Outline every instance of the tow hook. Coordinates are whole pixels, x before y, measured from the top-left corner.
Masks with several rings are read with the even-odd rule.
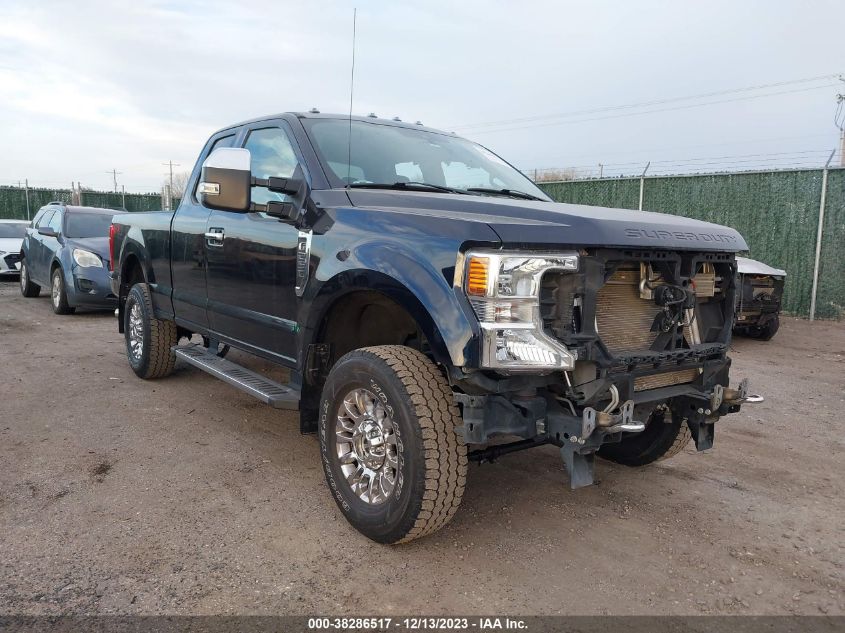
[[[748,378],[741,381],[737,389],[725,388],[718,386],[711,397],[711,405],[713,399],[719,396],[718,404],[711,408],[715,410],[723,403],[732,406],[747,403],[760,403],[764,401],[764,396],[748,394]]]
[[[598,428],[605,433],[610,434],[621,432],[628,432],[635,433],[645,430],[645,424],[634,420],[633,418],[634,404],[632,400],[627,400],[621,407],[618,413],[614,414],[607,410],[597,411],[590,407],[585,407],[582,416],[582,430],[580,438],[569,438],[577,442],[582,443]]]

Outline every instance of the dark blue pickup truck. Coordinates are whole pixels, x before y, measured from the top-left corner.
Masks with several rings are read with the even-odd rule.
[[[637,467],[677,453],[692,439],[699,450],[711,448],[718,419],[761,397],[749,395],[745,382],[730,388],[728,348],[734,320],[736,253],[748,249],[741,235],[729,228],[669,215],[554,203],[526,177],[488,149],[454,135],[398,121],[319,114],[288,113],[240,123],[216,132],[203,148],[177,212],[117,215],[111,230],[112,287],[119,300],[119,322],[132,368],[142,379],[167,376],[179,358],[279,408],[299,409],[301,431],[318,433],[324,470],[333,497],[353,527],[376,541],[394,544],[426,535],[445,525],[459,508],[469,460],[490,461],[513,451],[548,444],[559,446],[573,488],[593,483],[594,456]],[[283,385],[223,358],[230,346],[290,368],[290,382]]]

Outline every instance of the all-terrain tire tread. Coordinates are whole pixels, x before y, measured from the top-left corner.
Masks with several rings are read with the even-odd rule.
[[[155,318],[151,295],[149,288],[146,284],[138,284],[144,303],[144,313],[149,315],[149,364],[144,378],[149,379],[163,378],[172,373],[177,358],[171,349],[178,343],[177,327],[175,321]]]
[[[658,457],[656,461],[660,461],[671,458],[681,452],[691,440],[691,432],[688,425],[686,423],[682,423],[678,433],[672,444],[664,454]]]
[[[420,511],[407,533],[395,542],[404,543],[437,531],[450,521],[460,506],[465,487],[468,464],[466,443],[456,431],[461,419],[452,391],[443,375],[436,365],[422,353],[410,347],[395,345],[384,345],[364,348],[359,351],[375,355],[389,366],[402,384],[417,418],[419,429],[418,443],[423,448],[425,492]]]

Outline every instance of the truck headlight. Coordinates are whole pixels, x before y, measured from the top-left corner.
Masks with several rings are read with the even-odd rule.
[[[93,253],[82,249],[73,249],[72,254],[74,260],[79,267],[102,267],[102,261],[100,257]]]
[[[577,272],[579,265],[578,253],[525,254],[496,251],[470,251],[465,255],[463,268],[459,268],[463,275],[462,284],[482,328],[482,366],[486,368],[515,371],[538,370],[568,370],[573,368],[576,356],[557,340],[545,334],[540,314],[539,294],[542,276],[549,271]]]

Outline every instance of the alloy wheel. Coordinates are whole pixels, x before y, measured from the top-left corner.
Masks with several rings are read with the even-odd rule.
[[[143,349],[143,321],[139,303],[133,303],[129,315],[129,351],[135,361],[140,360]]]
[[[372,505],[384,504],[394,491],[399,473],[397,442],[393,418],[374,394],[367,389],[358,388],[348,392],[343,399],[338,412],[335,431],[336,457],[348,485],[361,500]]]
[[[51,295],[53,306],[58,309],[60,304],[61,292],[61,278],[60,273],[53,273]]]

